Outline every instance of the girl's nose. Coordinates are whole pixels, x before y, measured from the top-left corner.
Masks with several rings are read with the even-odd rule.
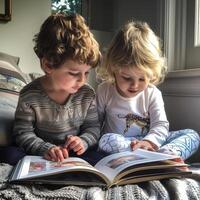
[[[137,88],[138,86],[138,80],[132,80],[131,85],[131,87]]]

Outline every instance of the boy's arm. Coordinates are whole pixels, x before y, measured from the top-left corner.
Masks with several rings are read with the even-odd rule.
[[[25,151],[32,154],[37,155],[43,156],[46,151],[50,148],[54,146],[56,146],[52,144],[47,142],[45,142],[35,134],[34,129],[34,125],[36,122],[35,115],[34,111],[29,104],[29,103],[24,101],[23,98],[19,97],[18,105],[16,109],[15,115],[15,119],[13,131],[14,138],[17,145],[20,146],[25,149]]]
[[[100,123],[101,131],[102,129],[104,124],[105,118],[105,108],[107,100],[105,99],[107,99],[106,96],[107,88],[104,87],[104,84],[102,84],[98,86],[96,93],[96,97],[97,107],[98,115]]]
[[[81,132],[80,138],[85,142],[84,146],[87,147],[85,148],[93,146],[97,144],[100,137],[100,125],[98,117],[97,108],[96,100],[94,96],[88,108],[84,122],[81,126],[80,129],[80,134]]]

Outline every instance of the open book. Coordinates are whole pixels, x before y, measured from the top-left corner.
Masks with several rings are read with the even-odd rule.
[[[12,183],[33,182],[37,183],[52,184],[79,185],[105,185],[108,187],[115,185],[121,185],[135,183],[152,180],[156,180],[173,177],[181,177],[186,175],[190,173],[189,171],[185,170],[186,164],[180,163],[174,161],[177,157],[177,156],[148,151],[140,149],[130,152],[123,152],[114,154],[107,156],[99,161],[94,167],[82,159],[74,157],[67,158],[61,163],[54,162],[46,160],[39,156],[26,156],[17,164],[12,173],[9,180]]]

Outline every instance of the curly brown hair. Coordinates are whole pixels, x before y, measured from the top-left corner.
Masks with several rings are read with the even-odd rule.
[[[35,43],[34,50],[38,57],[41,59],[45,57],[48,61],[50,66],[54,68],[59,68],[60,65],[64,63],[67,59],[71,59],[79,63],[83,64],[87,64],[92,67],[96,67],[99,63],[101,58],[101,54],[99,50],[99,45],[90,31],[88,26],[86,24],[84,19],[81,15],[77,14],[66,14],[61,13],[57,14],[53,14],[48,17],[44,22],[41,27],[39,33],[35,35],[33,40]]]

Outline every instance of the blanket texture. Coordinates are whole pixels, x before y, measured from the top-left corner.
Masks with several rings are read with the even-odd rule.
[[[35,185],[31,184],[29,185],[25,185],[9,184],[7,181],[10,173],[12,169],[12,166],[2,163],[0,166],[0,200],[8,199],[19,200],[65,200],[105,200],[156,200],[154,199],[163,200],[200,200],[200,179],[198,174],[195,174],[194,177],[181,179],[168,179],[160,181],[151,181],[139,184],[128,185],[122,186],[118,186],[107,189],[99,187],[89,187],[67,186],[57,186]]]

